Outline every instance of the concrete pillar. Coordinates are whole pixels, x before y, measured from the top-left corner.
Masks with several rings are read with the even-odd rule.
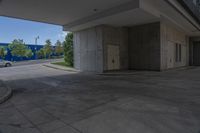
[[[82,71],[99,72],[99,73],[103,72],[103,53],[102,34],[102,30],[101,26],[97,26],[92,28],[76,32],[74,32],[74,64],[75,68]]]
[[[108,58],[109,54],[107,53],[109,44],[110,45],[119,47],[119,69],[121,70],[128,69],[128,29],[124,28],[117,28],[109,26],[101,25],[92,28],[80,31],[74,33],[74,54],[75,68],[79,70],[84,71],[96,72],[100,73],[108,70]]]

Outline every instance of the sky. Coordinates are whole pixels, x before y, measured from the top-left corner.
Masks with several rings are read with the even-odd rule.
[[[35,39],[38,35],[39,36],[38,43],[38,45],[44,45],[46,40],[49,39],[51,40],[53,46],[55,44],[57,40],[63,41],[67,33],[62,30],[62,26],[48,24],[30,21],[23,20],[10,18],[0,16],[0,43],[9,43],[13,41],[15,39],[23,39],[26,44],[35,44]]]

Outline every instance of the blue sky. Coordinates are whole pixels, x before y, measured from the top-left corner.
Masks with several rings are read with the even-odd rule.
[[[26,44],[33,44],[35,43],[35,39],[38,35],[40,38],[38,41],[38,44],[43,45],[47,39],[50,39],[53,45],[58,40],[63,41],[65,36],[67,33],[62,31],[62,27],[60,26],[42,23],[17,19],[10,18],[4,17],[0,17],[0,43],[9,43],[13,41],[15,39],[23,39]]]

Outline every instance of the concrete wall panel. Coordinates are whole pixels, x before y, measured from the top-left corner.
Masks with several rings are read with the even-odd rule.
[[[108,52],[108,45],[112,45],[120,47],[119,48],[119,58],[120,70],[127,70],[129,65],[128,64],[128,29],[126,28],[119,28],[108,26],[104,26],[103,29],[103,38],[104,60],[104,71],[107,71],[108,69],[108,55],[110,55],[106,52]]]
[[[93,27],[95,28],[92,28],[84,30],[77,32],[74,33],[74,49],[75,57],[74,55],[75,64],[75,68],[80,70],[83,71],[98,72],[102,72],[103,70],[103,61],[102,40],[102,30],[98,30],[101,28],[97,27]]]
[[[147,70],[160,70],[160,23],[158,22],[159,23],[154,23],[137,26],[130,28],[129,33],[129,63],[130,69]]]
[[[173,44],[175,49],[175,45],[177,44],[181,44],[182,49],[181,52],[181,56],[182,60],[178,62],[177,63],[175,58],[176,53],[174,53],[173,62],[174,60],[173,64],[174,68],[179,67],[185,66],[189,65],[189,40],[186,34],[182,31],[176,28],[175,26],[162,22],[161,25],[161,70],[165,70],[168,69],[168,65],[167,61],[169,60],[169,56],[168,53],[174,49],[169,49],[168,44],[169,42]]]

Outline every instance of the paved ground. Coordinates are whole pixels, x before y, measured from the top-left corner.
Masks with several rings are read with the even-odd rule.
[[[33,65],[29,66],[24,66],[0,69],[0,79],[4,80],[9,85],[14,89],[14,95],[9,101],[0,106],[0,133],[200,133],[200,68],[195,68],[187,70],[183,70],[164,72],[136,72],[131,75],[96,75],[69,73],[65,71],[57,70],[39,65]]]

